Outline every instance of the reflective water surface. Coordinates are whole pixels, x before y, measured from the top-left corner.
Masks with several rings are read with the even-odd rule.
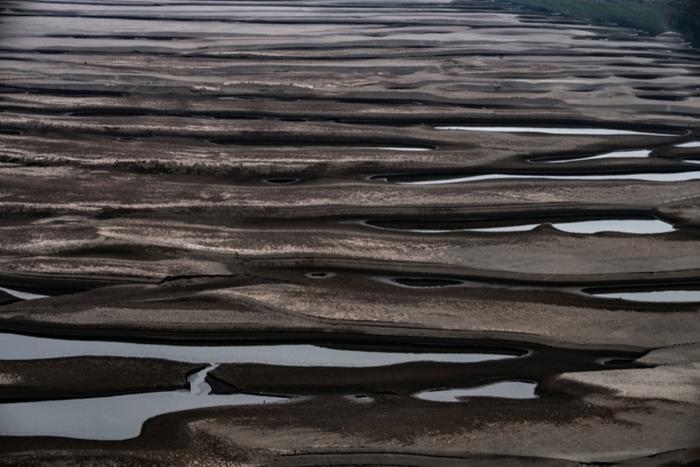
[[[364,224],[377,229],[425,234],[440,234],[456,232],[477,232],[486,233],[523,232],[530,231],[543,225],[549,225],[558,230],[569,233],[584,234],[592,234],[606,232],[614,232],[636,234],[655,234],[671,232],[676,230],[672,224],[658,219],[599,219],[595,220],[589,220],[547,223],[535,223],[508,225],[491,227],[469,228],[439,229],[405,229],[379,226],[365,222]]]
[[[673,225],[659,219],[624,219],[620,220],[596,220],[565,222],[552,224],[554,228],[565,232],[581,234],[591,234],[605,232],[614,232],[640,234],[654,234],[671,232],[675,230]]]
[[[494,132],[517,133],[533,133],[563,135],[599,135],[642,135],[665,136],[672,136],[667,134],[605,128],[582,128],[552,127],[489,126],[439,126],[434,128],[438,130],[463,131]]]
[[[289,402],[295,399],[280,397],[241,394],[225,395],[204,394],[192,391],[172,391],[77,399],[8,403],[0,404],[0,436],[53,436],[97,440],[123,440],[139,436],[143,423],[149,419],[162,414],[207,407],[230,406]]]
[[[649,291],[593,293],[591,294],[597,297],[618,299],[639,302],[674,303],[687,303],[700,302],[700,290],[686,290],[678,289],[676,290],[663,290]]]
[[[537,384],[533,382],[513,381],[505,381],[474,388],[427,391],[416,394],[415,397],[424,400],[439,402],[460,402],[461,398],[474,397],[491,397],[513,399],[532,399],[537,398],[535,391]]]
[[[365,351],[327,348],[308,344],[241,346],[199,346],[148,344],[108,341],[88,341],[34,337],[8,333],[0,333],[0,347],[3,351],[0,355],[0,360],[25,360],[83,356],[111,356],[145,358],[158,358],[185,362],[252,363],[285,366],[319,366],[362,367],[381,366],[420,361],[467,363],[515,358],[520,354],[466,352],[462,353],[398,352]]]
[[[24,300],[30,300],[46,298],[49,296],[43,295],[30,293],[2,287],[0,287],[0,291],[4,292],[14,297]]]
[[[432,149],[420,147],[378,147],[376,148],[360,148],[363,149],[371,149],[384,150],[397,151],[414,152],[418,152],[429,151]]]
[[[638,173],[605,174],[601,175],[555,175],[533,174],[508,174],[504,173],[482,174],[450,178],[438,178],[422,180],[404,181],[398,181],[397,184],[414,185],[438,185],[491,180],[524,179],[539,180],[557,180],[568,181],[587,180],[594,181],[617,180],[631,180],[644,181],[667,182],[688,181],[700,179],[700,171],[687,171],[685,172]]]
[[[593,160],[604,159],[627,158],[648,158],[652,151],[643,149],[641,150],[632,150],[616,151],[598,155],[578,157],[571,157],[556,159],[546,159],[534,160],[538,162],[553,163],[566,163]]]
[[[211,393],[211,389],[210,385],[206,382],[206,378],[209,373],[213,370],[219,366],[219,364],[211,364],[204,369],[193,374],[188,377],[188,381],[190,385],[190,393],[196,395],[207,395]]]

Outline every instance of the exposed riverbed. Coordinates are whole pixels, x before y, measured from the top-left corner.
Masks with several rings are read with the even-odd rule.
[[[275,467],[389,465],[688,465],[697,461],[700,276],[700,62],[689,2],[465,0],[246,2],[11,0],[0,8],[0,465],[271,465]]]

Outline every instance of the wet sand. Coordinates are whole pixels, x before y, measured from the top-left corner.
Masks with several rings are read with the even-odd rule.
[[[345,1],[157,3],[16,1],[3,3],[0,28],[0,465],[168,465],[377,466],[546,465],[687,465],[700,459],[700,323],[700,175],[700,92],[700,54],[676,35],[646,36],[626,27],[599,25],[488,1]]]

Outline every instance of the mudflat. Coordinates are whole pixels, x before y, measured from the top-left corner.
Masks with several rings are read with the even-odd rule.
[[[203,465],[342,466],[689,465],[700,460],[700,141],[700,53],[676,33],[647,35],[628,27],[586,21],[498,1],[466,0],[244,2],[13,0],[0,11],[0,465]]]

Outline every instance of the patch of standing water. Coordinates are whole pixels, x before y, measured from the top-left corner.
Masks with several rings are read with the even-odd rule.
[[[19,291],[2,287],[0,287],[0,291],[5,292],[5,293],[22,300],[32,300],[46,298],[49,296]]]
[[[683,148],[696,148],[700,147],[700,141],[691,141],[693,142],[689,142],[676,145],[676,147]]]
[[[426,289],[452,287],[469,285],[469,282],[460,280],[440,278],[401,277],[386,277],[378,276],[373,279],[378,282],[399,287],[413,289]]]
[[[413,396],[419,399],[437,402],[461,402],[461,398],[472,397],[486,397],[516,399],[532,399],[537,398],[535,391],[537,384],[533,382],[513,381],[505,381],[474,388],[462,389],[435,390],[418,393]]]
[[[561,135],[597,135],[601,136],[612,135],[640,135],[663,136],[673,136],[668,134],[604,128],[577,128],[557,127],[530,127],[508,126],[440,126],[434,128],[438,130],[463,131],[490,132],[515,133],[535,133]]]
[[[279,397],[242,394],[224,395],[212,395],[208,384],[204,381],[208,372],[217,366],[212,365],[190,377],[190,390],[146,393],[104,397],[11,403],[0,404],[0,436],[52,436],[81,439],[100,440],[122,440],[134,438],[140,435],[144,422],[151,418],[163,414],[201,408],[289,402],[295,399]]]
[[[587,221],[565,222],[552,224],[554,228],[564,232],[582,234],[591,234],[605,232],[614,232],[638,234],[655,234],[672,232],[676,230],[672,224],[663,221],[659,219],[624,219],[620,220],[593,220]]]
[[[616,151],[608,153],[584,157],[571,157],[556,159],[532,159],[536,162],[551,163],[561,163],[578,162],[582,161],[603,159],[626,158],[648,158],[651,153],[651,150],[628,150],[626,151]]]
[[[417,361],[468,363],[520,357],[522,353],[483,353],[469,352],[457,353],[421,352],[391,352],[336,349],[304,344],[288,345],[226,346],[190,346],[147,344],[107,341],[88,341],[34,337],[8,333],[0,333],[0,360],[22,360],[45,359],[82,356],[107,356],[145,358],[157,358],[185,362],[251,363],[283,366],[362,367],[384,366]]]
[[[628,292],[621,292],[591,293],[594,297],[617,299],[638,302],[661,303],[691,303],[700,302],[700,290],[686,290],[679,289],[675,290],[662,290],[650,291]]]
[[[672,182],[696,180],[700,179],[700,171],[688,171],[686,172],[637,173],[594,175],[553,175],[531,174],[507,174],[503,173],[483,174],[450,178],[440,178],[424,180],[406,181],[398,181],[397,184],[412,185],[439,185],[481,181],[492,180],[522,179],[539,180],[560,180],[564,181],[579,180],[602,181],[611,180],[627,180],[665,182]]]
[[[460,229],[457,231],[470,232],[481,232],[485,233],[492,232],[496,233],[507,232],[524,232],[533,230],[543,224],[522,224],[520,225],[515,225],[494,227],[474,228]],[[441,233],[452,232],[449,230],[442,230],[444,231],[436,230],[433,231],[429,230],[416,230],[413,232],[422,233]],[[456,230],[452,230],[453,233]]]
[[[608,219],[606,220],[595,220],[547,223],[554,228],[563,232],[582,234],[592,234],[604,232],[613,232],[637,234],[655,234],[672,232],[676,230],[673,225],[659,219]],[[540,226],[546,224],[542,223],[513,225],[493,227],[449,229],[402,229],[383,227],[364,223],[371,227],[379,229],[425,234],[438,234],[458,232],[498,233],[531,231]]]
[[[378,147],[375,149],[382,150],[396,151],[413,152],[419,152],[430,151],[430,149],[428,148],[412,147]],[[374,149],[376,148],[372,148],[370,149]]]

